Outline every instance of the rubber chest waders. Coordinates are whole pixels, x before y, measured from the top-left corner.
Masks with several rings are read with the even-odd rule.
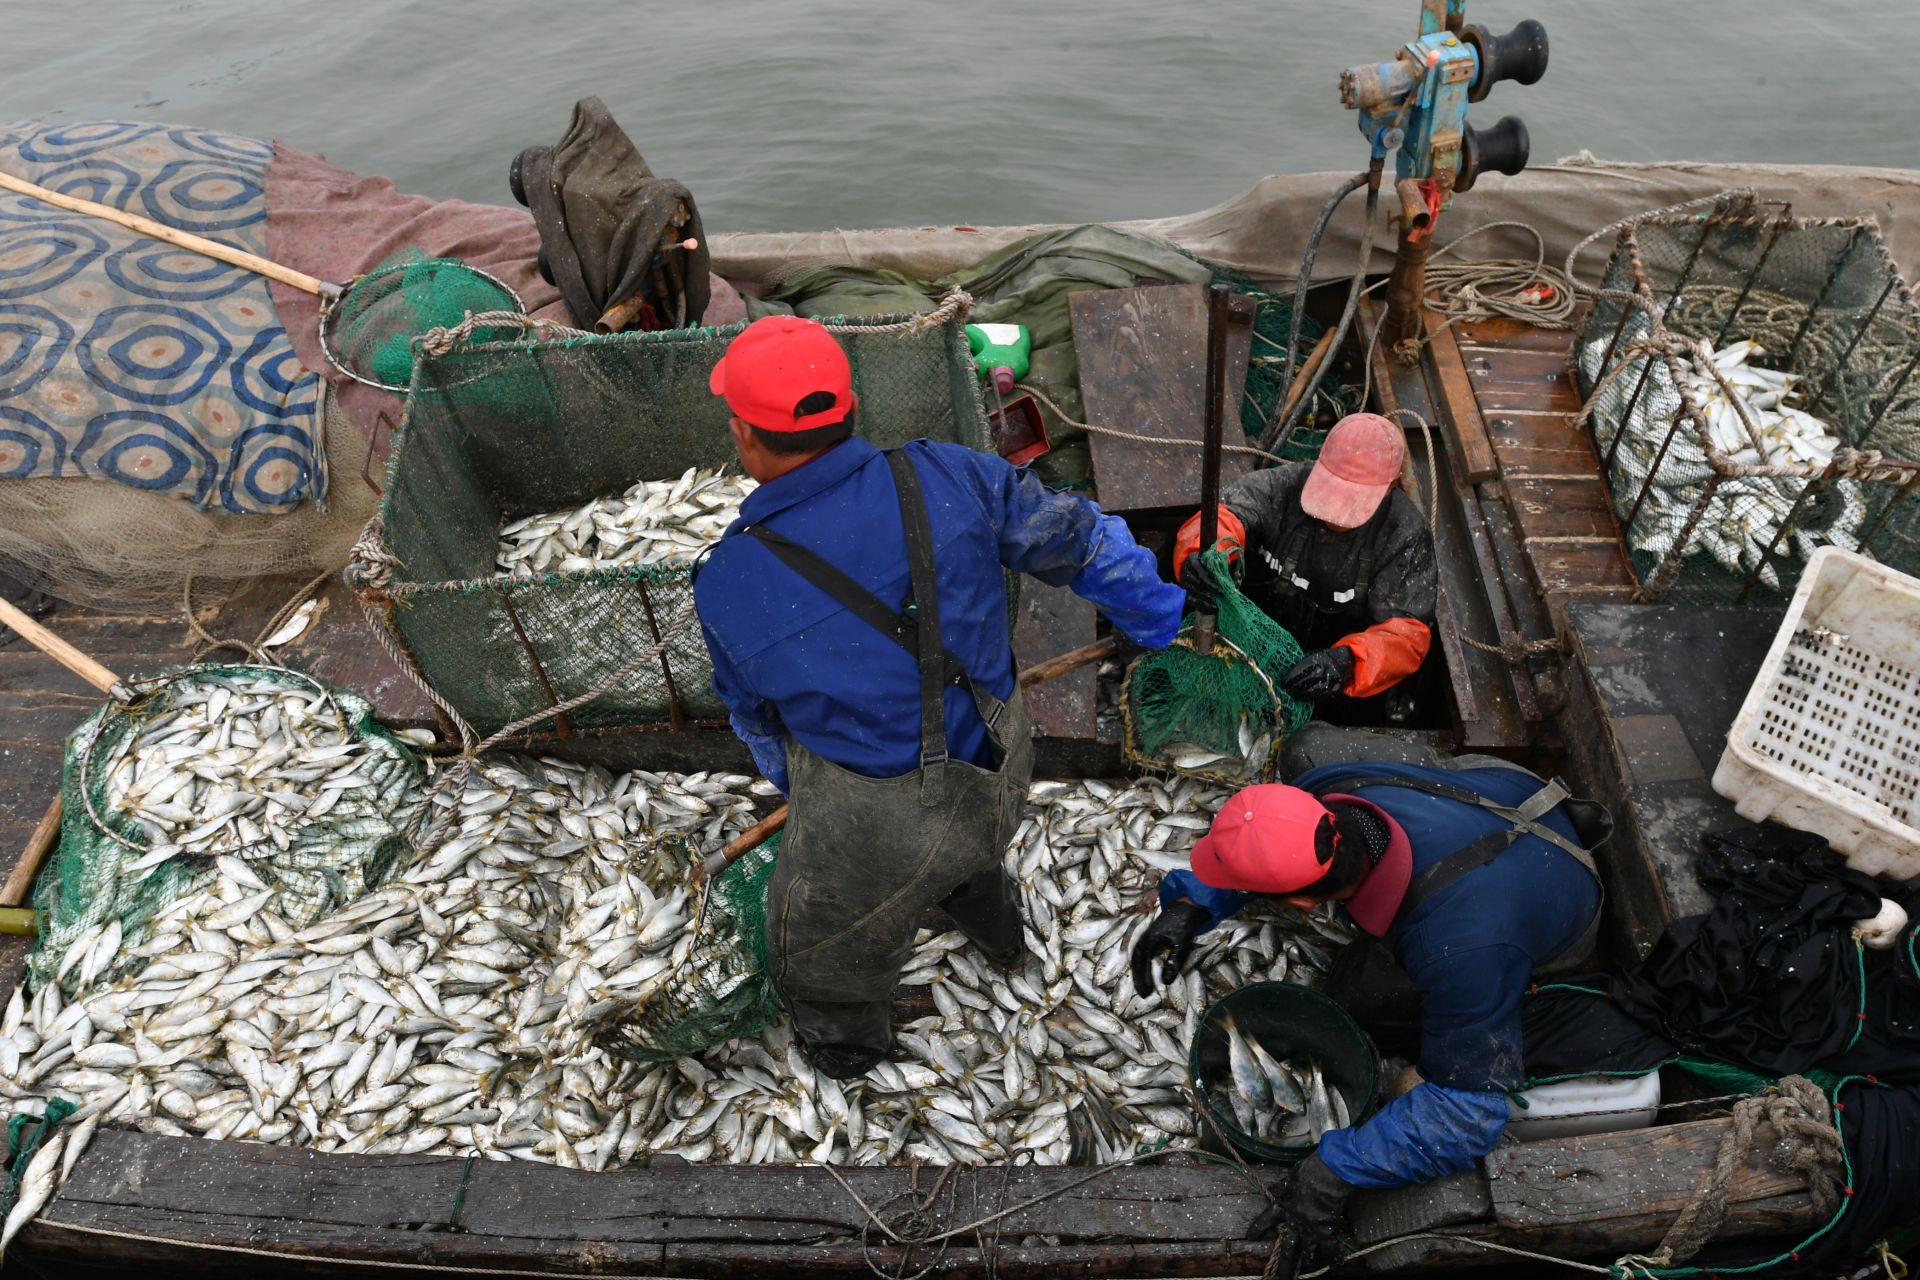
[[[904,612],[894,610],[817,554],[762,526],[747,529],[792,570],[915,655],[919,667],[921,744],[919,768],[894,778],[871,778],[851,772],[788,740],[791,817],[768,891],[767,933],[769,965],[803,1043],[830,1074],[859,1075],[891,1047],[890,1001],[924,909],[938,904],[988,955],[1002,959],[1018,954],[1023,930],[1002,865],[1002,853],[1017,827],[1032,769],[1030,730],[1017,687],[1005,703],[978,687],[942,642],[932,531],[917,474],[904,451],[887,455],[898,493],[910,567],[910,595]],[[967,688],[988,730],[997,765],[991,769],[948,758],[944,696],[949,684]]]

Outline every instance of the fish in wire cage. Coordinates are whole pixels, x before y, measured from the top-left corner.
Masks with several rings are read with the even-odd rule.
[[[1697,339],[1680,362],[1680,388],[1676,388],[1665,361],[1653,356],[1632,420],[1620,422],[1634,379],[1615,379],[1600,396],[1597,438],[1603,452],[1613,451],[1615,501],[1624,516],[1637,500],[1641,506],[1628,530],[1629,544],[1641,554],[1661,558],[1675,553],[1708,556],[1730,575],[1752,575],[1772,590],[1780,587],[1778,562],[1787,556],[1805,560],[1821,546],[1857,547],[1867,508],[1858,481],[1842,478],[1823,484],[1811,473],[1828,465],[1842,442],[1825,422],[1791,402],[1805,394],[1804,380],[1797,374],[1763,367],[1767,348],[1745,339],[1720,348]],[[1697,407],[1699,425],[1714,449],[1735,467],[1799,467],[1805,475],[1720,475],[1690,419],[1673,425],[1683,408],[1681,388]],[[1581,353],[1589,380],[1597,376],[1606,343],[1594,340]],[[1692,515],[1709,481],[1716,483],[1711,499],[1696,521]]]
[[[539,513],[512,520],[502,527],[495,567],[508,574],[571,573],[635,566],[685,567],[720,536],[738,516],[740,505],[757,486],[754,480],[718,469],[692,467],[674,480],[641,480],[619,494],[595,499],[573,510]]]

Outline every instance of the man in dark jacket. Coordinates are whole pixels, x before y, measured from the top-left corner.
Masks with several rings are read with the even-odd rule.
[[[1003,566],[1070,589],[1097,605],[1137,644],[1162,647],[1178,632],[1185,600],[1118,520],[987,453],[921,440],[884,454],[852,433],[856,405],[846,353],[819,323],[772,316],[749,326],[729,347],[710,383],[732,411],[731,434],[746,471],[761,483],[699,570],[694,591],[720,698],[764,774],[790,796],[791,814],[767,896],[769,968],[792,1013],[799,1042],[821,1069],[841,1079],[862,1075],[892,1046],[889,1003],[923,909],[938,904],[991,958],[1010,964],[1023,953],[1022,927],[1001,860],[1024,803],[1033,750],[1014,675]]]
[[[1431,764],[1377,759],[1312,767],[1285,784],[1249,786],[1230,798],[1192,851],[1192,871],[1171,871],[1160,884],[1161,913],[1135,946],[1132,978],[1141,996],[1150,993],[1156,959],[1164,982],[1173,978],[1199,935],[1263,895],[1305,910],[1338,900],[1363,936],[1352,948],[1385,947],[1374,959],[1410,985],[1418,1003],[1420,1084],[1356,1127],[1329,1132],[1277,1200],[1304,1238],[1323,1246],[1336,1235],[1351,1190],[1414,1184],[1464,1170],[1493,1148],[1508,1119],[1508,1093],[1523,1081],[1520,1011],[1531,973],[1550,963],[1580,958],[1592,945],[1601,897],[1586,844],[1604,838],[1604,820],[1560,786],[1490,756],[1447,760],[1425,752]],[[1369,1011],[1341,975],[1362,950],[1342,954],[1326,987],[1367,1025]],[[1353,743],[1371,737],[1358,730],[1329,730]]]
[[[1307,651],[1282,680],[1287,692],[1306,700],[1374,699],[1418,671],[1429,649],[1437,598],[1437,571],[1428,523],[1413,501],[1396,487],[1406,450],[1402,430],[1383,416],[1360,412],[1343,419],[1330,431],[1317,460],[1253,472],[1226,487],[1218,514],[1219,546],[1232,558],[1252,602],[1290,632]],[[1199,514],[1180,529],[1174,552],[1175,577],[1198,605],[1218,592],[1212,579],[1190,554],[1199,548]]]

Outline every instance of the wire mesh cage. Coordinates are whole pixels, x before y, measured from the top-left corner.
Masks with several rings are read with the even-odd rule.
[[[733,461],[726,405],[709,391],[709,374],[741,326],[601,335],[537,329],[511,341],[477,341],[450,334],[422,344],[381,504],[347,567],[363,603],[419,677],[476,731],[522,742],[723,720],[724,710],[711,690],[711,665],[692,611],[691,567],[683,563],[504,573],[494,563],[503,524],[529,514],[569,510],[646,480],[672,479],[692,467],[720,467]],[[964,333],[965,295],[955,295],[938,311],[921,316],[827,321],[851,359],[860,434],[882,448],[924,437],[986,450],[991,440]],[[554,710],[598,690],[598,695],[557,715]],[[660,650],[632,671],[636,657]]]
[[[1644,599],[1692,603],[1780,603],[1790,596],[1812,551],[1830,545],[1860,551],[1907,572],[1920,570],[1920,432],[1920,314],[1872,219],[1796,219],[1784,205],[1729,198],[1702,215],[1647,219],[1623,229],[1575,357],[1586,407]]]

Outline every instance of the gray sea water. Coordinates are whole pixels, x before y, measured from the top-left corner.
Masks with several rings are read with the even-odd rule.
[[[1267,173],[1362,167],[1365,147],[1335,88],[1341,67],[1386,58],[1416,29],[1415,0],[971,0],[712,0],[695,5],[595,0],[7,0],[0,52],[0,118],[165,120],[272,136],[429,195],[508,203],[507,164],[521,146],[556,141],[578,96],[602,96],[658,172],[689,184],[711,231],[1110,219],[1178,214],[1220,202]],[[1467,17],[1502,32],[1524,16],[1542,19],[1552,37],[1551,69],[1536,86],[1502,85],[1471,117],[1482,126],[1513,112],[1529,124],[1536,162],[1588,149],[1602,157],[1920,166],[1911,83],[1916,7],[1911,0],[1535,0],[1470,5]]]

